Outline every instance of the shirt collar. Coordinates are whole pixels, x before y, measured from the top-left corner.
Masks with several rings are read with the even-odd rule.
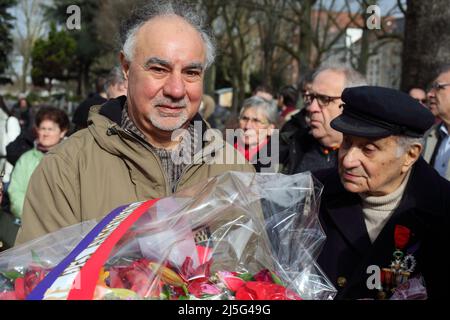
[[[128,106],[126,101],[123,109],[122,112],[122,118],[121,125],[122,129],[126,129],[132,132],[138,136],[146,142],[152,149],[157,150],[164,150],[165,152],[165,149],[155,147],[148,142],[144,134],[135,124],[131,119],[128,114]],[[194,126],[192,122],[190,122],[188,129],[190,137],[191,137],[192,149],[192,153],[194,153],[195,140],[194,131]]]
[[[440,130],[439,131],[442,136],[442,137],[446,137],[450,135],[449,134],[447,128],[443,122],[440,127]]]

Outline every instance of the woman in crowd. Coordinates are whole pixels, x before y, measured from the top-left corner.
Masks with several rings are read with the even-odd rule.
[[[12,173],[10,185],[8,189],[8,193],[11,204],[11,212],[19,219],[22,214],[22,210],[28,183],[33,172],[46,152],[59,143],[65,136],[69,128],[69,120],[65,112],[56,108],[47,106],[42,106],[37,113],[35,120],[36,139],[34,148],[24,153],[17,162]]]
[[[274,172],[278,169],[273,166],[271,155],[271,138],[278,120],[278,114],[276,105],[272,102],[258,96],[253,96],[245,100],[241,109],[239,119],[240,134],[234,144],[235,148],[243,154],[249,162],[254,165],[257,172]]]

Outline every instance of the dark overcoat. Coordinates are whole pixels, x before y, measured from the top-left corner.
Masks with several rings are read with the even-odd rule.
[[[450,254],[449,229],[450,201],[450,182],[444,179],[421,158],[413,166],[411,175],[399,205],[386,224],[372,245],[365,225],[361,199],[357,194],[346,191],[341,183],[336,169],[323,170],[314,174],[324,185],[320,210],[320,221],[327,237],[325,244],[318,259],[318,263],[338,290],[337,299],[377,298],[378,289],[368,290],[367,281],[374,272],[368,271],[368,267],[373,265],[382,268],[388,267],[391,263],[395,249],[394,231],[397,225],[407,227],[411,232],[411,236],[403,251],[412,253],[417,263],[414,273],[410,276],[421,274],[424,278],[429,298],[434,299],[448,297],[450,293],[448,255]]]

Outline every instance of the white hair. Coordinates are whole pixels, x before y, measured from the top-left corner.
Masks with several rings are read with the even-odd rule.
[[[242,116],[247,109],[253,108],[256,110],[260,110],[266,115],[267,121],[271,124],[277,124],[278,120],[278,111],[274,101],[269,101],[261,97],[257,96],[253,96],[246,99],[243,103],[243,105],[240,111],[240,116]]]
[[[413,137],[401,135],[395,137],[397,137],[397,148],[396,155],[397,157],[401,157],[403,155],[407,152],[409,148],[415,144],[419,144],[423,146],[424,144],[424,138],[422,137]]]
[[[367,85],[367,81],[363,75],[351,67],[346,65],[333,63],[325,64],[319,67],[313,74],[312,79],[316,78],[318,74],[324,71],[328,71],[328,70],[343,74],[345,78],[345,83],[344,87],[347,88],[354,87],[363,86]]]
[[[122,24],[120,32],[120,39],[123,53],[127,61],[132,61],[136,43],[136,35],[141,26],[150,20],[157,17],[175,15],[182,18],[199,32],[203,41],[205,46],[206,55],[205,70],[214,62],[216,49],[212,33],[205,27],[204,22],[201,16],[197,14],[196,10],[187,4],[180,1],[174,1],[154,0],[141,7],[139,7],[133,11],[130,17]]]

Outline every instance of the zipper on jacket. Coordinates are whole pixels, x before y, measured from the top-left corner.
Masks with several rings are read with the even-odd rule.
[[[196,164],[192,163],[186,166],[182,171],[180,175],[180,177],[176,183],[173,190],[176,192],[178,188],[180,182],[185,174],[188,170],[196,165],[202,165],[203,159],[204,161],[205,155],[203,154],[202,155],[200,159],[200,163]],[[192,156],[192,160],[194,163],[195,155],[201,152],[203,153],[203,152],[204,148],[203,146],[201,150],[202,151],[200,151]],[[214,149],[210,154],[214,153],[215,154],[218,149]],[[224,147],[224,145],[221,146]]]
[[[141,138],[132,132],[127,129],[123,129],[123,132],[135,139],[154,155],[154,156],[163,175],[163,176],[165,183],[165,196],[169,196],[173,193],[170,186],[169,185],[167,176],[165,171],[162,165],[161,161],[157,155],[150,147],[146,141],[142,141],[142,138]],[[117,130],[116,127],[115,130]]]

